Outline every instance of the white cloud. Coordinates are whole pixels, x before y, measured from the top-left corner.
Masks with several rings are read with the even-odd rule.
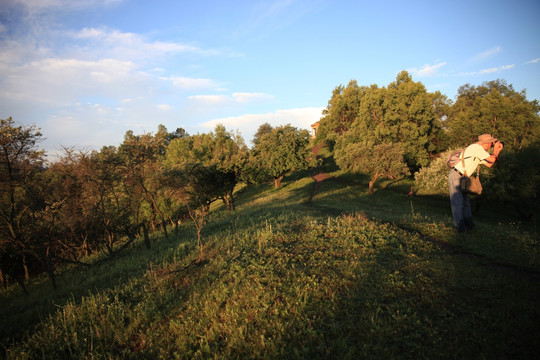
[[[206,106],[210,106],[223,105],[229,103],[231,99],[229,96],[225,95],[193,95],[188,97],[189,100],[194,103],[198,105],[203,107]]]
[[[408,71],[413,74],[412,75],[420,77],[424,77],[433,76],[437,75],[437,70],[447,64],[446,62],[440,62],[440,63],[432,65],[426,64],[419,69],[415,68],[409,69]]]
[[[502,47],[498,46],[496,46],[492,48],[482,52],[472,57],[470,61],[475,62],[479,62],[491,57],[496,54],[502,51]]]
[[[523,64],[533,64],[538,63],[540,62],[540,58],[538,58],[528,61],[527,61]]]
[[[212,130],[219,124],[223,124],[228,130],[239,130],[242,135],[247,142],[251,141],[259,126],[265,123],[269,123],[272,127],[289,124],[302,129],[310,130],[312,124],[320,120],[323,107],[309,107],[307,108],[302,108],[279,110],[273,112],[262,114],[248,114],[237,116],[216,119],[200,124],[204,128]]]
[[[241,103],[245,103],[263,101],[274,99],[274,96],[268,94],[260,93],[234,93],[233,92],[232,97],[236,102]]]
[[[214,80],[202,78],[175,77],[162,77],[159,79],[172,82],[172,84],[176,87],[187,90],[206,89],[215,89],[218,85]]]
[[[96,56],[112,57],[122,59],[143,59],[160,57],[168,54],[189,53],[195,53],[203,55],[217,55],[218,51],[202,49],[196,46],[172,42],[154,41],[150,41],[143,36],[135,33],[123,32],[114,29],[104,28],[85,28],[77,32],[66,33],[66,35],[71,38],[80,41],[79,46],[84,46],[84,53],[96,53]]]
[[[512,65],[508,65],[497,67],[485,69],[479,71],[479,74],[483,74],[494,73],[510,69],[514,67],[515,66],[513,63]]]
[[[9,72],[2,77],[3,85],[0,89],[0,98],[23,100],[58,105],[76,102],[81,97],[97,94],[101,96],[110,96],[120,99],[130,94],[140,92],[143,84],[147,86],[150,80],[148,76],[142,72],[138,71],[137,66],[133,62],[110,59],[105,59],[97,61],[85,61],[76,59],[49,58],[35,61],[17,66],[10,67]]]
[[[242,93],[238,92],[230,95],[220,94],[222,95],[193,95],[188,97],[188,100],[197,105],[203,107],[208,106],[227,105],[244,104],[251,103],[262,102],[274,99],[274,96],[268,94],[260,93]]]
[[[159,110],[166,111],[171,110],[174,108],[170,105],[166,104],[161,104],[157,105],[157,107]]]
[[[90,7],[105,6],[111,5],[122,2],[124,0],[79,0],[75,1],[71,0],[3,0],[9,3],[17,4],[21,4],[25,7],[28,12],[33,13],[40,12],[49,9],[56,9],[60,8],[64,10],[71,10],[82,9]]]

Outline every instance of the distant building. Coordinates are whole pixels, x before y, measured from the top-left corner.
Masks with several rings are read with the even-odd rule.
[[[319,124],[319,122],[317,122],[311,125],[312,131],[312,138],[316,138],[318,130]]]

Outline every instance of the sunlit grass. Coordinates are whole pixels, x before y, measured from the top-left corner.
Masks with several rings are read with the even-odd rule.
[[[229,213],[217,202],[203,231],[203,258],[197,263],[196,235],[189,221],[181,225],[179,235],[166,239],[155,237],[150,252],[139,243],[116,259],[100,260],[91,267],[72,270],[60,276],[60,289],[56,294],[43,283],[32,286],[29,299],[14,289],[2,294],[3,314],[21,338],[7,349],[7,358],[184,358],[189,359],[226,358],[302,358],[306,359],[331,358],[529,358],[533,356],[540,336],[537,326],[540,316],[537,304],[540,288],[538,280],[493,264],[503,263],[514,268],[540,269],[536,234],[519,223],[491,222],[491,216],[477,217],[478,232],[459,237],[452,227],[447,199],[407,197],[407,183],[382,184],[374,195],[368,197],[366,184],[336,172],[337,178],[323,181],[312,201],[307,202],[316,183],[308,176],[286,177],[279,190],[267,185],[238,189],[237,211]],[[17,327],[18,312],[32,305],[41,306],[37,328],[31,329],[31,320]]]

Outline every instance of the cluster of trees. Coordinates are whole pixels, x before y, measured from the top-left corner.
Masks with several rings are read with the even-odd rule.
[[[519,198],[536,199],[535,192],[538,188],[538,171],[523,165],[531,162],[539,155],[540,129],[539,105],[537,100],[527,101],[525,90],[519,93],[504,81],[498,80],[484,83],[480,86],[465,85],[460,88],[455,103],[439,92],[429,93],[421,82],[414,82],[408,72],[404,71],[397,75],[396,81],[386,87],[370,86],[360,86],[353,80],[345,87],[341,85],[336,87],[320,121],[317,141],[326,144],[333,150],[336,163],[343,169],[370,175],[369,191],[372,192],[376,180],[380,178],[397,178],[417,172],[425,172],[441,152],[476,142],[478,134],[491,133],[506,144],[501,163],[494,170],[491,179],[495,183],[495,179],[521,178],[523,183],[518,192],[515,180],[496,185],[500,197],[519,203]],[[423,176],[422,186],[435,182],[447,184],[429,176]],[[522,166],[504,165],[505,161],[510,162],[510,158]],[[441,167],[442,171],[442,176],[446,176],[447,168]],[[513,175],[507,173],[509,166],[514,170]]]
[[[201,232],[211,204],[221,199],[230,211],[234,210],[234,189],[239,182],[250,184],[273,180],[277,188],[287,172],[315,167],[319,162],[310,152],[311,140],[308,131],[287,125],[274,128],[268,124],[261,125],[254,137],[252,148],[248,148],[239,134],[227,131],[221,124],[208,134],[189,135],[182,128],[170,133],[161,124],[155,134],[134,135],[132,131],[126,132],[122,145],[105,147],[98,151],[65,150],[63,158],[53,163],[46,163],[44,152],[37,147],[42,134],[33,126],[17,126],[10,117],[0,121],[0,277],[4,287],[8,281],[16,281],[23,288],[31,274],[47,273],[55,287],[55,271],[60,263],[83,263],[84,257],[101,251],[113,256],[141,236],[150,250],[149,231],[160,229],[167,238],[169,228],[178,231],[179,221],[191,218],[196,227],[198,246],[202,252]],[[518,206],[529,217],[538,209],[537,192],[540,184],[540,122],[538,101],[528,101],[525,92],[518,93],[511,86],[500,80],[485,83],[478,87],[467,85],[460,88],[455,104],[439,92],[429,93],[420,82],[415,82],[404,70],[386,87],[360,86],[353,80],[345,87],[341,85],[335,88],[320,121],[316,143],[327,145],[341,169],[370,176],[369,193],[379,178],[399,178],[416,172],[417,186],[445,187],[448,170],[437,156],[442,152],[471,143],[482,133],[491,133],[506,143],[500,162],[488,176],[487,195]]]
[[[16,281],[26,292],[25,283],[32,274],[47,273],[55,288],[55,271],[60,263],[84,264],[84,257],[100,251],[112,256],[128,247],[139,235],[150,250],[149,230],[161,230],[166,238],[170,229],[177,231],[179,222],[191,218],[195,224],[199,248],[202,252],[201,232],[211,204],[217,200],[222,200],[230,211],[234,210],[233,191],[238,182],[252,183],[274,179],[277,187],[288,170],[307,168],[310,164],[308,157],[309,132],[287,125],[274,128],[267,124],[261,126],[255,138],[253,149],[248,149],[240,135],[227,131],[221,124],[208,134],[189,135],[182,128],[170,133],[161,124],[155,134],[134,135],[132,131],[126,132],[122,145],[104,147],[99,151],[85,151],[64,148],[64,155],[55,163],[47,163],[44,152],[36,147],[42,135],[34,126],[17,126],[12,119],[0,120],[0,270],[3,287],[10,281]]]

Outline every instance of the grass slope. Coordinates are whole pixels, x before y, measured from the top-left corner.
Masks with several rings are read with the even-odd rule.
[[[91,267],[66,271],[59,279],[60,290],[53,292],[44,282],[33,284],[29,298],[14,287],[1,294],[1,331],[6,358],[131,358],[136,359],[159,358],[199,359],[218,358],[244,359],[279,358],[319,359],[396,358],[534,358],[540,338],[540,310],[536,304],[540,295],[538,239],[534,224],[519,224],[509,214],[484,209],[475,217],[478,227],[475,233],[460,236],[452,229],[448,199],[433,197],[408,197],[409,182],[384,183],[373,196],[366,195],[367,186],[361,179],[334,172],[334,177],[319,183],[314,195],[315,182],[304,173],[289,177],[280,189],[263,186],[241,189],[237,194],[238,211],[228,214],[221,205],[215,207],[203,232],[205,248],[202,260],[196,263],[195,232],[189,223],[183,224],[179,235],[167,239],[155,237],[151,252],[138,244],[117,258],[98,261]]]

